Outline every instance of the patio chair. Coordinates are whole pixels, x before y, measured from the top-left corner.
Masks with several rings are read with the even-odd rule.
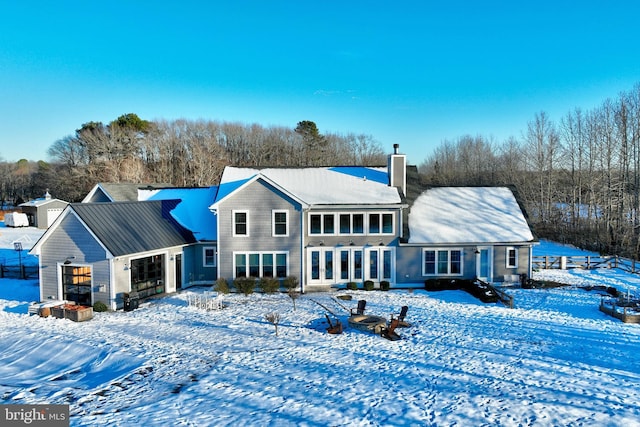
[[[366,300],[359,300],[356,309],[351,308],[351,315],[363,315],[365,310],[366,304]]]
[[[389,340],[393,341],[400,340],[401,336],[396,333],[395,330],[399,325],[399,319],[393,317],[388,326],[381,329],[381,336]]]
[[[402,306],[397,318],[398,322],[398,327],[409,327],[412,325],[404,320],[407,314],[408,310],[408,306]],[[392,313],[391,318],[392,321],[394,319],[394,315]]]
[[[337,318],[335,324],[333,324],[328,314],[325,314],[325,316],[329,325],[328,329],[327,327],[327,332],[330,334],[340,334],[343,332],[343,328],[341,323]]]

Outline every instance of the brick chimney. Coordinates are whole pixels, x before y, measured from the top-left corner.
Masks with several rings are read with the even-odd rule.
[[[389,185],[397,188],[401,191],[403,196],[406,195],[406,156],[399,153],[399,144],[393,144],[393,154],[388,155],[388,167]]]

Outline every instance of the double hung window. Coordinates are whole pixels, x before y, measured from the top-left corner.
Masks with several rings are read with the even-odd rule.
[[[423,252],[423,275],[462,275],[462,251],[458,249],[449,249],[443,250],[425,249]]]
[[[232,216],[233,214],[233,236],[249,236],[249,215],[248,211],[233,211]]]

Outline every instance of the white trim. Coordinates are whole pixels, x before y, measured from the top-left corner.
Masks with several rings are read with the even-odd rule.
[[[271,211],[272,229],[272,237],[289,237],[289,211],[286,209],[274,209]],[[276,214],[280,213],[285,213],[285,234],[276,234]]]
[[[276,261],[278,255],[285,255],[286,257],[285,263],[286,273],[282,278],[289,276],[290,272],[290,251],[232,251],[232,277],[236,279],[236,255],[245,255],[245,274],[249,274],[250,265],[249,260],[249,255],[258,255],[259,257],[258,264],[259,274],[258,278],[263,276],[263,255],[268,254],[273,255],[273,277],[278,279],[277,270],[278,265]],[[247,277],[254,277],[252,276],[244,276]]]
[[[508,269],[517,269],[519,265],[519,252],[518,248],[513,246],[510,246],[505,248],[505,267]],[[510,261],[510,251],[514,251],[515,253],[515,265],[511,265],[509,261]]]
[[[89,285],[90,291],[90,295],[91,301],[90,306],[93,306],[94,302],[94,265],[90,263],[74,263],[66,264],[62,262],[57,262],[58,290],[59,299],[66,299],[64,293],[64,289],[62,277],[62,268],[67,267],[88,267],[90,270],[90,280],[91,284]]]
[[[459,277],[464,275],[464,252],[463,248],[423,248],[421,252],[421,266],[422,276],[427,277],[443,276],[452,277]],[[427,251],[435,252],[434,269],[434,273],[427,273],[425,270],[425,256]],[[460,252],[460,273],[451,273],[451,267],[452,263],[451,256],[452,252]],[[439,273],[438,266],[439,260],[437,255],[441,252],[447,252],[447,273]]]
[[[250,235],[250,211],[248,210],[232,210],[232,236],[235,237],[249,237]],[[237,234],[236,231],[236,214],[238,214],[239,213],[244,213],[246,216],[246,224],[245,222],[246,229],[246,233],[244,234]]]
[[[398,210],[389,211],[379,210],[377,209],[372,211],[366,211],[362,210],[358,211],[345,212],[337,211],[330,212],[308,211],[308,218],[307,234],[310,236],[334,236],[338,235],[345,236],[392,236],[396,235],[396,227],[398,214]],[[355,233],[353,230],[353,219],[354,215],[362,215],[363,221],[363,229],[362,233]],[[349,215],[350,229],[350,233],[342,233],[340,230],[340,217],[343,215]],[[320,233],[311,233],[311,216],[315,215],[320,216]],[[333,216],[334,230],[331,234],[324,231],[324,220],[326,216]],[[383,219],[384,215],[391,215],[391,232],[383,232]],[[371,216],[377,216],[379,221],[379,232],[370,232],[371,221],[370,220]]]
[[[217,267],[217,256],[218,258],[217,250],[216,246],[210,245],[208,246],[203,246],[202,249],[202,266],[205,268],[212,268]],[[206,253],[207,250],[213,250],[213,263],[209,265],[206,261],[207,258]],[[175,254],[174,257],[175,259]]]

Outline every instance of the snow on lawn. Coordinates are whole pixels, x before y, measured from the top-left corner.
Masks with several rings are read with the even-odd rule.
[[[337,300],[332,293],[305,294],[298,299],[296,311],[287,295],[227,295],[224,309],[209,312],[188,306],[188,295],[203,293],[203,288],[190,289],[142,304],[138,311],[95,314],[94,320],[82,322],[26,315],[28,303],[38,298],[37,282],[0,279],[0,388],[2,403],[69,403],[73,425],[205,426],[209,425],[340,426],[468,425],[537,426],[559,425],[640,426],[640,325],[624,324],[598,311],[599,293],[572,286],[543,290],[509,289],[515,300],[514,310],[495,304],[483,304],[461,291],[349,291],[352,301]],[[360,299],[366,299],[368,313],[387,316],[408,304],[410,328],[398,330],[403,339],[396,342],[348,328],[340,335],[326,334],[325,305],[346,324],[348,310]],[[542,271],[535,276],[579,285],[600,284],[608,272],[586,273]],[[274,326],[265,320],[265,314],[276,311],[282,316],[276,337]],[[627,282],[620,275],[615,280],[624,286]]]

